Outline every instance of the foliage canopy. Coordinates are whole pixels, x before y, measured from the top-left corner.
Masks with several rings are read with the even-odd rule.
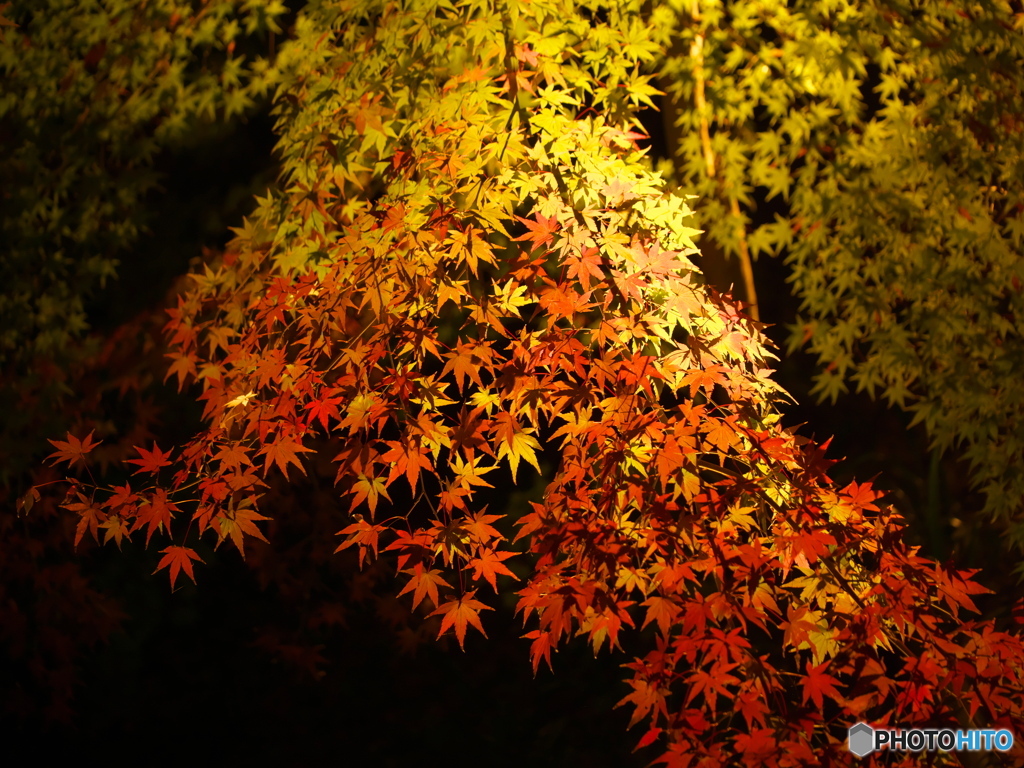
[[[815,5],[805,16],[788,6],[647,7],[631,0],[320,1],[304,6],[272,66],[253,65],[255,89],[273,81],[282,173],[224,251],[194,275],[167,322],[169,378],[202,391],[203,429],[183,445],[136,447],[131,480],[111,488],[72,477],[63,506],[77,517],[76,539],[156,539],[171,581],[196,576],[197,540],[230,541],[241,553],[275,511],[266,502],[267,483],[329,474],[349,507],[338,548],[358,550],[360,563],[392,557],[410,599],[463,645],[472,631],[484,632],[490,593],[515,588],[535,671],[572,636],[583,636],[595,649],[645,646],[628,664],[630,693],[623,700],[666,765],[811,765],[843,758],[845,727],[854,721],[1001,725],[1021,733],[1024,648],[1018,635],[964,616],[983,589],[968,572],[928,561],[903,542],[901,521],[866,483],[835,486],[822,450],[781,425],[778,409],[786,395],[772,380],[762,328],[700,279],[691,199],[672,191],[640,148],[639,107],[652,104],[658,67],[678,81],[677,100],[698,82],[707,106],[685,116],[679,175],[704,192],[709,233],[733,251],[788,248],[809,311],[832,317],[826,298],[866,248],[922,254],[840,218],[853,183],[829,175],[853,167],[864,191],[888,179],[882,145],[911,135],[877,119],[860,123],[860,84],[882,43],[846,58],[810,32],[812,23],[862,24],[852,8]],[[732,202],[748,205],[755,185],[789,195],[797,218],[828,221],[838,234],[800,237],[788,223],[745,235]],[[496,511],[480,501],[483,488],[540,472],[545,489],[528,510]],[[95,442],[84,433],[53,441],[54,464],[88,464]],[[884,119],[909,121],[913,92],[882,90]],[[743,73],[713,86],[683,75],[698,48],[710,71]],[[230,3],[210,1],[198,15],[223,22],[227,49],[238,30]],[[220,86],[199,77],[194,97],[173,108],[199,112]],[[281,9],[249,3],[247,18],[270,22]],[[767,23],[785,44],[751,43]],[[657,40],[681,20],[678,45]],[[763,101],[773,130],[756,132]],[[828,252],[827,279],[809,276]],[[176,52],[180,34],[153,34]],[[736,134],[708,128],[711,113]],[[158,86],[146,118],[164,104]],[[917,76],[892,63],[893,78]]]

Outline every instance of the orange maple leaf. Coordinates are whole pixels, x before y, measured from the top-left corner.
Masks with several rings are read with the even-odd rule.
[[[98,526],[105,529],[106,533],[104,539],[104,545],[113,538],[120,549],[121,547],[122,539],[130,534],[127,521],[123,518],[114,514]]]
[[[679,609],[672,600],[659,596],[652,596],[641,604],[648,608],[646,616],[642,626],[644,628],[653,621],[656,621],[664,636],[668,636],[670,627],[679,615]]]
[[[265,447],[258,452],[266,455],[266,459],[263,472],[268,472],[275,463],[287,479],[289,479],[287,469],[289,464],[295,464],[304,475],[305,471],[296,453],[309,452],[313,450],[306,447],[296,440],[284,437]]]
[[[270,519],[250,509],[241,508],[235,510],[232,515],[218,515],[215,520],[219,526],[217,547],[229,536],[244,559],[245,554],[243,545],[244,533],[266,542],[267,540],[254,521]]]
[[[160,561],[157,568],[153,573],[155,574],[164,568],[168,566],[172,590],[179,573],[182,569],[195,583],[192,561],[204,562],[196,552],[188,547],[172,545],[160,551],[164,556]]]
[[[496,577],[498,573],[510,576],[517,581],[518,577],[501,562],[514,556],[515,552],[499,551],[483,548],[478,557],[470,560],[469,564],[474,570],[473,578],[479,580],[482,576],[493,588],[497,593]]]
[[[191,355],[180,353],[182,352],[174,352],[167,355],[172,361],[165,376],[165,381],[173,375],[177,377],[178,381],[178,391],[181,392],[188,378],[195,378],[198,374],[195,361]]]
[[[453,626],[460,646],[464,651],[464,641],[468,625],[472,625],[487,637],[479,617],[479,610],[494,610],[488,606],[474,599],[476,592],[475,590],[466,593],[457,600],[450,600],[436,609],[431,615],[439,615],[443,616],[438,638]]]
[[[425,570],[422,564],[417,563],[414,568],[403,571],[411,576],[410,580],[398,595],[403,595],[415,589],[413,597],[413,608],[415,609],[425,597],[429,597],[435,607],[439,605],[438,592],[438,586],[452,587],[441,575],[441,571],[437,569]]]
[[[357,516],[357,522],[339,531],[336,535],[348,535],[348,539],[336,548],[335,553],[339,552],[351,546],[359,545],[359,563],[361,569],[366,553],[367,546],[373,550],[374,557],[378,556],[379,536],[381,532],[387,530],[386,526],[369,523],[360,516]]]

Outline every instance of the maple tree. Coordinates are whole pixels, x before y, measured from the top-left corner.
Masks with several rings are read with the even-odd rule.
[[[664,765],[810,765],[843,759],[845,728],[853,722],[998,726],[1022,732],[1024,648],[1018,633],[965,617],[984,588],[967,572],[930,561],[904,542],[902,522],[868,483],[834,484],[823,449],[781,424],[779,409],[787,394],[770,378],[772,354],[759,324],[700,279],[691,204],[651,169],[637,112],[655,96],[653,65],[663,53],[640,2],[324,2],[307,4],[272,65],[282,173],[224,250],[197,271],[167,321],[168,380],[199,392],[204,428],[178,446],[136,439],[127,481],[107,488],[79,470],[102,447],[89,431],[54,441],[50,462],[72,471],[63,507],[77,517],[75,538],[121,542],[138,532],[157,544],[172,587],[202,574],[198,541],[228,542],[242,554],[276,513],[265,497],[270,485],[325,474],[323,456],[348,511],[335,551],[357,551],[360,566],[390,559],[408,600],[464,646],[471,631],[484,633],[491,594],[514,589],[535,673],[571,638],[581,636],[597,651],[645,646],[626,666],[633,723]],[[484,489],[540,474],[544,491],[527,509],[502,513],[480,501]],[[35,503],[38,486],[23,497],[23,508]]]

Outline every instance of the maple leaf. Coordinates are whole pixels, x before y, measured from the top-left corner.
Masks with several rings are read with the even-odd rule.
[[[421,563],[417,563],[414,568],[401,571],[411,576],[410,580],[398,594],[400,596],[414,590],[413,601],[413,610],[417,607],[424,598],[428,596],[435,608],[439,605],[438,592],[438,587],[443,586],[449,588],[453,587],[440,575],[441,571],[436,569],[426,570]]]
[[[490,360],[491,352],[487,346],[470,342],[465,344],[460,342],[454,351],[446,355],[448,359],[442,372],[442,377],[450,371],[454,373],[457,387],[462,392],[464,385],[464,379],[467,377],[479,387],[484,386],[480,376],[481,363]]]
[[[325,432],[329,431],[329,420],[341,421],[341,415],[337,406],[342,402],[343,398],[339,396],[327,397],[320,399],[315,399],[305,405],[307,412],[308,410],[307,426],[311,425],[315,421],[319,421]]]
[[[37,487],[33,486],[16,500],[16,510],[19,517],[26,515],[30,512],[34,505],[41,500],[41,496]]]
[[[842,704],[844,700],[835,686],[839,682],[835,677],[825,674],[825,670],[831,665],[831,659],[815,667],[810,661],[806,665],[806,675],[801,682],[803,689],[803,696],[802,701],[806,704],[808,697],[812,699],[816,707],[820,710],[823,705],[823,694]]]
[[[818,614],[807,606],[797,606],[789,605],[787,615],[787,620],[779,624],[779,628],[784,631],[784,642],[795,649],[800,649],[804,643],[810,643],[812,633],[818,631]]]
[[[452,258],[466,262],[474,276],[478,274],[478,261],[484,261],[493,265],[495,263],[493,253],[490,245],[479,230],[470,227],[464,232],[455,231],[449,240],[452,245],[451,252]]]
[[[172,465],[169,459],[171,452],[163,453],[154,442],[153,451],[148,451],[141,447],[134,448],[141,458],[137,459],[128,459],[127,463],[137,464],[140,468],[134,473],[147,472],[157,474],[160,468]]]
[[[435,308],[439,313],[444,304],[450,301],[459,306],[463,297],[468,295],[465,287],[468,281],[454,280],[450,281],[444,280],[437,285],[436,292],[436,299]]]
[[[707,440],[710,445],[715,447],[722,452],[727,452],[737,440],[736,430],[731,424],[726,421],[720,421],[707,435]]]
[[[410,560],[418,561],[425,557],[433,545],[434,537],[423,529],[418,529],[413,532],[399,530],[395,532],[396,540],[387,545],[386,550],[398,550],[400,553],[398,557],[398,569],[403,570]]]
[[[468,489],[472,486],[477,486],[493,488],[492,484],[483,479],[482,475],[492,471],[497,468],[496,466],[484,467],[478,466],[483,457],[474,457],[466,462],[459,456],[455,454],[451,468],[458,479],[459,484]],[[494,516],[495,520],[501,516]]]
[[[362,569],[367,547],[372,549],[374,557],[378,557],[379,536],[381,532],[387,530],[386,526],[370,523],[363,519],[361,515],[356,515],[356,522],[339,531],[336,535],[346,535],[350,537],[335,549],[335,554],[349,547],[357,545],[360,547],[359,554],[359,564]]]
[[[421,468],[433,473],[434,467],[428,456],[428,452],[416,445],[395,441],[387,441],[390,450],[382,456],[382,460],[393,463],[387,485],[400,475],[404,473],[412,491],[415,493]],[[383,493],[383,488],[377,486],[375,489],[376,493]],[[375,502],[371,502],[371,507],[375,507]]]
[[[880,498],[883,494],[873,489],[872,484],[869,482],[859,484],[854,481],[841,491],[848,497],[851,503],[859,509],[867,511],[879,512],[879,507],[873,503]]]
[[[182,570],[195,582],[192,561],[204,562],[193,549],[183,546],[171,545],[160,552],[165,555],[159,562],[157,568],[153,573],[155,574],[164,568],[169,568],[169,575],[172,590],[175,584],[178,574]]]
[[[122,539],[130,533],[127,522],[121,517],[117,515],[112,515],[99,525],[99,528],[105,529],[106,533],[104,539],[104,545],[113,538],[120,549],[121,547]]]
[[[137,513],[130,532],[133,532],[145,526],[147,527],[146,538],[146,545],[148,546],[154,532],[159,529],[169,531],[173,513],[181,511],[170,499],[166,490],[158,487],[148,499],[144,499],[137,509]]]
[[[523,638],[532,639],[530,653],[534,676],[537,672],[542,659],[547,663],[549,670],[553,670],[551,659],[551,651],[555,648],[555,644],[550,633],[543,630],[534,630],[523,635]]]
[[[486,579],[497,594],[496,577],[498,573],[510,576],[517,581],[517,576],[503,564],[504,560],[512,557],[517,553],[505,551],[498,551],[482,548],[479,555],[475,558],[470,559],[469,564],[474,570],[474,579],[478,580],[482,577]]]
[[[656,621],[660,629],[666,637],[668,634],[669,628],[678,616],[679,610],[673,601],[663,597],[657,596],[652,596],[642,603],[643,606],[647,606],[648,610],[644,621],[641,628],[643,628],[653,621]]]
[[[707,706],[712,712],[716,712],[717,698],[720,695],[727,699],[733,699],[733,693],[725,686],[730,685],[736,686],[740,684],[740,679],[725,673],[737,666],[736,664],[719,664],[709,672],[703,669],[697,670],[687,678],[690,688],[686,698],[687,705],[698,695],[703,694]]]
[[[528,232],[513,239],[517,241],[530,241],[534,249],[549,244],[555,232],[561,228],[555,217],[547,218],[538,213],[535,217],[535,221],[519,217],[515,217],[526,226]]]
[[[222,468],[227,468],[240,469],[244,465],[251,466],[252,464],[247,450],[239,443],[232,442],[220,448],[220,450],[212,457],[221,463]]]
[[[763,698],[756,690],[750,688],[740,692],[736,699],[736,708],[743,716],[747,723],[748,727],[752,729],[756,723],[765,726],[765,719],[768,709]]]
[[[522,430],[514,420],[506,414],[499,414],[498,418],[501,441],[498,446],[497,458],[508,458],[514,482],[520,460],[524,459],[540,472],[540,468],[535,451],[541,447],[539,442],[530,434],[526,430]]]
[[[593,284],[591,279],[603,280],[605,276],[600,250],[597,248],[592,247],[570,252],[567,258],[567,273],[569,277],[578,280],[584,290],[589,291]]]
[[[468,625],[472,625],[487,637],[479,617],[479,611],[484,610],[494,610],[488,606],[474,599],[476,590],[467,592],[457,599],[451,600],[437,608],[431,615],[442,615],[442,621],[438,636],[442,636],[449,628],[454,628],[460,647],[464,649],[464,641]]]
[[[765,728],[751,730],[749,734],[737,734],[735,741],[737,752],[744,755],[749,764],[761,763],[771,757],[775,752],[778,746],[773,730]]]
[[[98,526],[107,519],[107,514],[97,505],[79,493],[77,496],[80,501],[67,503],[63,505],[65,509],[78,513],[80,517],[76,529],[76,534],[73,545],[77,548],[86,530],[89,530],[94,540],[98,541]]]
[[[682,378],[681,383],[684,385],[689,384],[691,397],[695,397],[698,390],[703,389],[706,395],[710,397],[716,384],[725,384],[727,380],[723,372],[725,369],[720,365],[715,364],[702,369],[698,368],[690,371]]]
[[[503,515],[488,514],[487,515],[485,509],[469,515],[463,523],[462,528],[472,539],[482,544],[486,544],[494,539],[502,539],[501,534],[490,523],[502,519]]]
[[[178,382],[178,391],[181,392],[187,379],[196,377],[198,373],[194,357],[188,354],[184,354],[180,352],[174,352],[167,355],[173,361],[169,367],[165,377],[165,381],[173,375],[177,376]]]
[[[654,723],[656,723],[659,716],[668,719],[668,714],[666,702],[666,692],[656,685],[642,679],[628,681],[634,690],[615,705],[616,708],[628,703],[633,704],[634,709],[629,726],[633,726],[649,713],[653,713]]]
[[[267,455],[264,467],[264,473],[268,472],[275,463],[288,480],[287,468],[289,464],[295,464],[304,475],[305,470],[296,454],[303,452],[311,452],[312,449],[305,447],[299,442],[290,438],[279,437],[276,441],[263,447],[258,453]]]
[[[226,411],[241,406],[248,405],[249,401],[257,396],[254,392],[250,391],[250,392],[239,395],[225,403],[224,407]]]
[[[269,543],[254,521],[271,519],[250,509],[244,508],[237,508],[233,513],[218,515],[215,519],[218,526],[218,547],[229,536],[244,559],[245,555],[243,543],[244,534],[250,535],[263,541]]]
[[[382,496],[389,501],[391,500],[387,493],[385,481],[381,478],[369,478],[363,475],[359,475],[351,490],[353,497],[349,511],[356,509],[365,499],[370,509],[371,516],[375,513],[379,498]]]
[[[94,429],[84,439],[80,440],[69,432],[66,441],[47,439],[58,450],[47,457],[53,465],[66,460],[70,467],[80,461],[84,464],[85,456],[100,443],[93,441]]]

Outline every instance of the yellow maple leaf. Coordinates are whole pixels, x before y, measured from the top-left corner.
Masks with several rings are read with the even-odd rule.
[[[513,434],[505,439],[498,447],[498,458],[508,458],[515,482],[518,466],[521,459],[525,460],[540,472],[535,450],[541,447],[538,441],[531,435],[524,431],[520,431]]]

